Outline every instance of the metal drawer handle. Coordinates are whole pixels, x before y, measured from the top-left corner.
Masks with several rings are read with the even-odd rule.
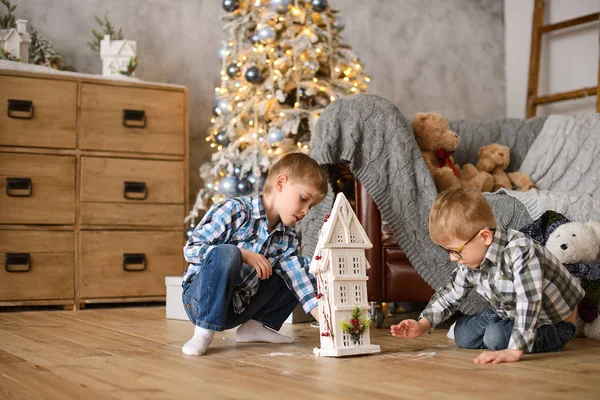
[[[6,253],[5,258],[5,270],[12,273],[21,272],[29,272],[31,268],[31,264],[30,253]]]
[[[30,178],[7,178],[6,192],[7,196],[14,197],[27,197],[31,196],[32,192],[32,183]]]
[[[124,192],[123,194],[125,199],[132,200],[145,200],[147,197],[147,191],[145,182],[131,182],[126,181],[124,184]],[[138,194],[133,196],[131,194],[133,193]]]
[[[144,253],[123,253],[123,270],[129,272],[140,272],[146,270],[146,261]],[[130,267],[130,265],[141,265],[141,267],[136,267],[134,268]]]
[[[24,100],[8,99],[7,113],[8,117],[16,119],[32,119],[34,114],[33,102],[28,100]],[[21,113],[25,113],[24,115]]]
[[[145,110],[135,110],[123,109],[123,125],[128,128],[144,128],[146,125]]]

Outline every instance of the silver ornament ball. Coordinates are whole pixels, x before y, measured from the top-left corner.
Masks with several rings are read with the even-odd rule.
[[[226,44],[224,44],[219,48],[218,53],[218,57],[221,61],[230,54],[230,49],[228,45]]]
[[[334,22],[333,21],[332,26],[334,29],[341,30],[345,28],[345,22],[343,18],[338,16]]]
[[[270,6],[272,10],[277,12],[280,13],[284,13],[288,10],[290,3],[291,5],[291,0],[271,0],[270,2]]]
[[[228,197],[232,197],[236,195],[237,193],[237,188],[238,178],[234,176],[229,176],[222,178],[219,184],[219,191],[224,195]]]
[[[269,131],[268,135],[267,140],[269,144],[274,145],[279,143],[283,140],[285,136],[285,132],[282,130],[278,128],[271,128]]]
[[[257,35],[261,43],[266,44],[272,43],[275,39],[276,34],[274,30],[269,26],[263,26],[258,30]]]
[[[229,145],[230,141],[230,140],[225,131],[219,131],[215,136],[215,142],[220,145],[225,146]]]

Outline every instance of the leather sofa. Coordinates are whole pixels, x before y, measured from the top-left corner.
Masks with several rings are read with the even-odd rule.
[[[404,253],[397,243],[388,225],[381,219],[381,215],[375,203],[370,196],[357,180],[354,180],[354,197],[356,214],[372,243],[374,248],[366,251],[366,256],[371,267],[368,273],[368,287],[369,301],[376,303],[372,311],[376,327],[380,328],[383,323],[383,315],[379,306],[381,302],[428,302],[434,291],[421,277],[411,265]]]

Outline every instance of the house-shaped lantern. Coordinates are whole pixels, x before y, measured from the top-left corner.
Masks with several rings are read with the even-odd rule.
[[[359,310],[366,315],[368,309],[367,280],[366,270],[370,267],[365,256],[365,250],[372,248],[372,244],[343,193],[339,193],[330,214],[326,218],[319,234],[319,238],[315,253],[311,262],[310,271],[316,276],[319,305],[320,347],[313,350],[316,355],[337,357],[381,352],[379,345],[371,345],[368,325],[360,335],[345,333],[342,326],[353,320],[352,313]]]
[[[9,54],[15,58],[19,58],[23,63],[28,63],[29,59],[29,49],[31,41],[30,35],[26,32],[27,20],[20,19],[15,21],[15,28],[6,29],[0,30],[0,47],[4,49],[7,54]]]
[[[103,40],[100,43],[100,53],[103,64],[103,76],[122,76],[121,71],[127,70],[131,58],[136,57],[137,46],[137,42],[129,40],[111,40],[109,35],[105,35]]]

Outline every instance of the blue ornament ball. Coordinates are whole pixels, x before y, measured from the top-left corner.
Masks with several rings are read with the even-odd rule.
[[[238,178],[234,176],[229,176],[222,178],[219,184],[219,191],[224,195],[228,197],[232,197],[236,196],[237,192],[237,188]]]
[[[327,0],[311,0],[311,4],[313,8],[314,11],[319,12],[323,11],[327,8],[328,4]]]
[[[269,131],[268,135],[267,140],[269,144],[274,145],[279,143],[283,140],[285,136],[285,132],[282,130],[278,128],[271,128]]]
[[[251,66],[253,67],[248,68],[245,74],[245,77],[248,82],[255,84],[260,83],[262,80],[259,69],[255,66]]]
[[[238,0],[223,0],[222,2],[222,6],[224,10],[228,12],[232,12],[236,10],[239,7]]]
[[[226,70],[229,77],[233,78],[239,75],[239,67],[236,65],[238,64],[234,62],[228,65]]]
[[[288,10],[290,3],[291,5],[291,0],[270,0],[270,5],[271,9],[279,13],[284,13]]]
[[[242,196],[247,195],[251,193],[253,188],[253,184],[247,179],[242,179],[237,182],[237,193]]]
[[[275,39],[276,34],[274,30],[269,26],[263,26],[258,30],[257,35],[261,43],[266,44],[272,43]]]
[[[230,140],[225,131],[219,131],[218,133],[214,135],[215,142],[220,145],[225,146],[229,145],[230,144]]]

